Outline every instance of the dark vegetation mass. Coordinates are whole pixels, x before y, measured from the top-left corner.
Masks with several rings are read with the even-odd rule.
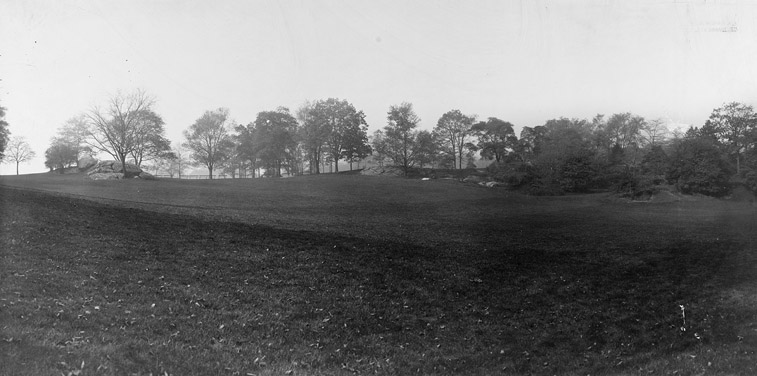
[[[0,180],[0,374],[27,375],[52,374],[156,375],[379,374],[754,374],[757,343],[756,211],[750,203],[704,198],[636,204],[606,194],[534,197],[439,180],[430,182],[351,175],[310,176],[292,179],[240,179],[221,181],[88,181],[77,175],[40,174]]]

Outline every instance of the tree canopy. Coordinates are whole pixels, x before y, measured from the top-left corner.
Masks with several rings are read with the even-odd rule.
[[[474,116],[465,115],[459,110],[451,110],[441,116],[434,129],[435,134],[440,143],[442,151],[448,154],[453,160],[453,168],[462,169],[464,150],[466,147],[466,142],[471,132],[471,127],[475,120]]]
[[[406,173],[409,168],[415,165],[416,159],[417,131],[415,130],[420,122],[420,119],[415,112],[411,103],[403,102],[402,104],[391,106],[387,116],[388,123],[384,128],[385,151],[395,164],[402,167]]]
[[[140,89],[127,95],[120,93],[110,97],[107,108],[94,107],[87,115],[90,122],[87,143],[96,150],[109,154],[115,159],[121,162],[125,175],[127,170],[125,166],[128,156],[134,157],[136,165],[141,163],[141,159],[151,148],[156,147],[162,150],[166,150],[165,145],[159,142],[154,144],[158,139],[162,138],[162,120],[151,110],[155,100]]]
[[[199,118],[186,130],[183,133],[185,141],[182,145],[190,151],[190,157],[196,164],[206,166],[211,180],[213,177],[214,167],[222,163],[230,157],[234,147],[227,124],[229,114],[229,110],[225,108],[220,108],[213,111],[207,111]]]

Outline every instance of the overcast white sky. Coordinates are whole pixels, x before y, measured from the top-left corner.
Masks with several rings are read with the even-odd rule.
[[[733,100],[757,105],[757,1],[503,1],[278,0],[270,1],[0,0],[0,106],[6,107],[12,135],[27,137],[39,157],[21,168],[21,173],[45,172],[43,155],[57,129],[68,119],[106,101],[112,93],[142,88],[157,99],[156,109],[166,122],[167,134],[174,145],[183,142],[181,133],[205,111],[227,106],[234,120],[247,125],[259,112],[285,106],[295,110],[306,101],[334,97],[347,100],[366,113],[371,132],[385,125],[388,107],[409,100],[422,120],[421,129],[431,129],[443,113],[455,108],[483,119],[494,116],[512,122],[517,127],[539,125],[555,117],[590,118],[599,113],[633,112],[648,119],[664,118],[674,123],[702,125],[714,107]],[[0,173],[15,173],[14,165],[4,164]]]

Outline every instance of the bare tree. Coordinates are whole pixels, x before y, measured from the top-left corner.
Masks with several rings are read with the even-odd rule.
[[[660,144],[665,141],[669,134],[670,133],[665,121],[662,119],[655,119],[646,123],[641,130],[642,134],[642,138],[647,146],[651,148]]]
[[[12,138],[8,144],[5,159],[10,162],[15,162],[16,166],[16,175],[19,175],[19,165],[20,163],[29,161],[35,157],[36,153],[31,148],[31,147],[24,137],[17,136]]]
[[[155,100],[140,89],[128,95],[118,94],[110,98],[107,110],[96,107],[87,114],[91,124],[89,135],[88,144],[95,149],[111,155],[122,164],[123,174],[127,175],[126,164],[126,159],[141,146],[146,132],[151,131],[147,128],[150,123],[146,114],[150,113]]]

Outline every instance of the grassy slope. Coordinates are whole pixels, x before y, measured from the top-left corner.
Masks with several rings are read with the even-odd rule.
[[[310,177],[305,179],[207,182],[88,182],[70,177],[42,176],[23,179],[2,179],[0,183],[94,195],[128,201],[103,203],[27,191],[2,189],[0,241],[0,374],[61,374],[83,369],[85,374],[272,374],[375,373],[565,374],[670,373],[754,373],[755,347],[755,209],[715,200],[647,205],[603,202],[596,196],[537,199],[445,182],[427,182],[361,177]],[[161,203],[146,212],[131,200]]]

